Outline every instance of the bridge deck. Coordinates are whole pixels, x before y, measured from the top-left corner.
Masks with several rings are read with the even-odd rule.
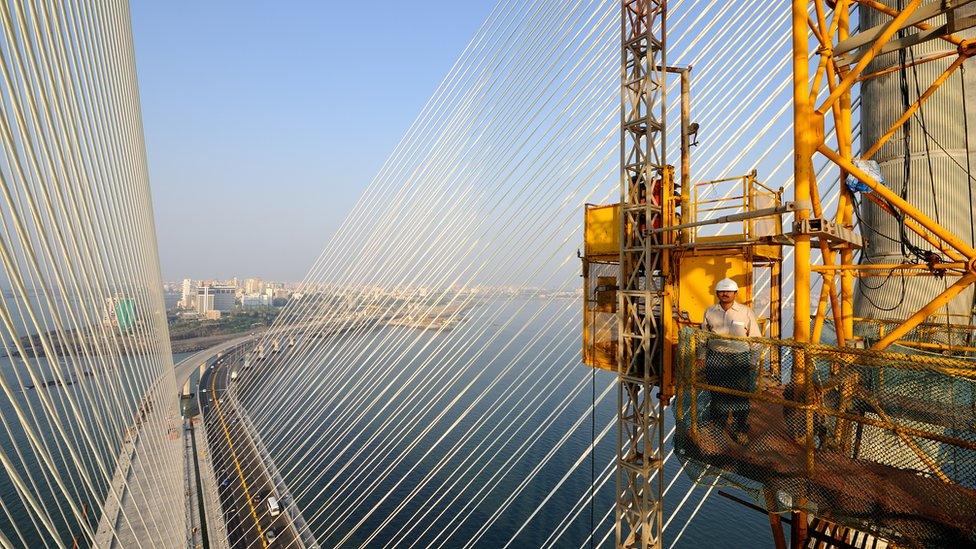
[[[193,436],[196,443],[197,453],[196,458],[199,464],[201,480],[201,490],[203,494],[203,503],[206,516],[208,532],[208,540],[211,548],[222,549],[230,547],[225,517],[218,493],[218,484],[214,472],[211,453],[207,445],[207,437],[205,425],[198,415],[193,420]]]
[[[110,492],[96,531],[96,547],[137,547],[146,540],[157,540],[160,546],[177,547],[186,545],[186,516],[182,509],[175,513],[165,501],[160,501],[160,494],[175,489],[170,486],[156,487],[157,482],[179,482],[178,491],[183,492],[183,461],[177,458],[183,454],[182,424],[177,404],[155,407],[124,446],[117,464]],[[166,429],[166,433],[151,437],[147,436],[147,429]],[[158,501],[161,505],[145,506],[146,501]],[[149,441],[163,441],[158,447]],[[180,521],[179,528],[172,524],[173,520]]]
[[[100,547],[137,547],[147,539],[158,540],[161,546],[172,547],[185,546],[190,535],[185,512],[179,512],[180,528],[173,528],[172,522],[176,514],[165,510],[167,505],[145,506],[145,501],[158,501],[153,485],[160,479],[183,479],[186,463],[175,456],[185,456],[179,396],[174,393],[157,396],[166,405],[153,407],[145,420],[134,428],[131,436],[122,449],[112,480],[112,490],[107,496],[104,509],[96,529],[96,545]],[[192,355],[175,366],[176,387],[180,388],[206,358],[219,351],[228,349],[257,335],[250,334]],[[222,523],[210,525],[211,531],[224,531],[222,513],[207,511],[207,520]],[[150,428],[167,430],[160,436],[147,437],[145,431]],[[146,440],[166,440],[162,447],[151,446]],[[180,483],[179,492],[186,492],[183,480],[172,480]],[[160,535],[170,535],[171,539],[160,539]],[[197,497],[192,493],[187,497]]]

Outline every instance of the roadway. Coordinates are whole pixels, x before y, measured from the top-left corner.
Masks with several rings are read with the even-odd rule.
[[[231,382],[231,371],[241,366],[239,353],[231,353],[208,367],[201,378],[198,397],[205,424],[222,506],[231,547],[242,549],[303,547],[285,512],[285,505],[261,461],[251,438],[245,431],[236,410],[224,396]],[[281,511],[275,518],[271,516],[267,501],[269,494],[278,498]],[[277,535],[277,539],[269,544],[266,537],[272,529]]]
[[[182,436],[183,424],[180,409],[180,399],[175,395],[156,394],[152,397],[166,406],[151,406],[147,420],[135,423],[134,428],[123,444],[111,484],[113,488],[106,496],[96,529],[95,545],[99,547],[137,547],[143,540],[154,539],[161,546],[179,546],[185,544],[188,528],[163,528],[159,526],[178,518],[187,519],[186,513],[172,514],[165,503],[156,508],[144,509],[144,501],[160,500],[162,495],[152,487],[157,477],[166,478],[181,477],[187,471],[174,469],[180,465],[164,457],[172,454],[183,454],[185,450]],[[180,390],[200,364],[219,352],[224,352],[263,335],[262,329],[195,353],[175,365],[176,389]],[[165,433],[146,434],[147,429],[166,429]],[[160,540],[163,535],[171,537]]]
[[[226,352],[243,344],[254,339],[259,338],[265,334],[266,329],[261,329],[197,352],[185,358],[175,365],[176,384],[178,389],[182,388],[186,382],[197,369],[202,362],[210,360],[215,355],[220,352]]]

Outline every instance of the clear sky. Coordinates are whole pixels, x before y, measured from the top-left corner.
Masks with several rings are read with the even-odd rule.
[[[133,31],[162,269],[164,279],[252,276],[292,281],[302,276],[492,8],[493,0],[397,2],[378,0],[371,2],[305,1],[301,2],[211,1],[204,2],[135,0],[132,4]]]

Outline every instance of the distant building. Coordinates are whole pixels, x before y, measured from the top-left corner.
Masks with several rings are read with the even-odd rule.
[[[264,285],[262,278],[246,278],[244,284],[244,291],[245,295],[251,295],[263,293]]]
[[[207,311],[204,315],[204,319],[205,318],[209,320],[219,320],[222,314],[221,311],[215,310],[209,310],[211,311]]]
[[[242,308],[266,307],[271,305],[271,300],[267,295],[259,294],[245,294],[241,299]]]
[[[229,286],[203,285],[197,289],[196,298],[197,311],[202,315],[207,315],[208,312],[213,311],[228,312],[234,309],[236,302],[236,288]]]
[[[191,279],[186,278],[182,282],[182,287],[181,298],[179,304],[180,307],[186,310],[190,310],[196,308],[195,297],[196,299],[196,289],[193,284]]]
[[[135,306],[135,301],[131,298],[115,297],[105,298],[103,313],[103,325],[110,327],[114,327],[124,330],[134,327],[136,315]]]
[[[227,312],[231,311],[235,308],[236,302],[236,287],[220,286],[215,286],[210,289],[214,295],[213,309],[218,311]]]

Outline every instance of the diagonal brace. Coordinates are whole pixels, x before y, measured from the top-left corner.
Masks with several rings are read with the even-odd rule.
[[[886,348],[923,322],[937,310],[945,305],[976,281],[976,274],[968,273],[952,285],[890,332],[873,346],[872,350],[881,350]]]
[[[966,61],[967,56],[959,55],[957,59],[946,68],[915,102],[912,103],[909,107],[888,129],[877,141],[871,148],[862,155],[862,158],[869,159],[880,150],[883,145],[888,142],[895,133],[916,111],[920,109],[923,103],[930,98],[939,87],[950,77],[952,73]]]
[[[850,161],[822,143],[816,149],[822,154],[861,181],[903,213],[916,221],[926,229],[963,255],[967,261],[972,262],[976,257],[976,251],[968,244],[902,198],[886,186],[877,181]]]
[[[840,96],[849,91],[860,75],[883,47],[894,35],[897,31],[901,29],[921,4],[921,0],[912,0],[880,33],[869,48],[861,57],[855,67],[846,74],[841,82],[834,89],[821,106],[816,109],[817,114],[824,115],[831,106]]]

